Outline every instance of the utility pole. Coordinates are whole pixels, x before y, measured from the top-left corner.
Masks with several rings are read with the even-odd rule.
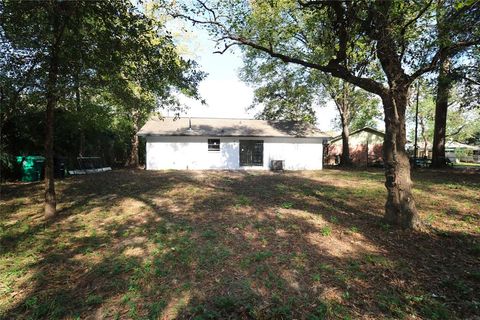
[[[366,149],[366,166],[368,169],[369,161],[369,136],[367,131]]]
[[[418,143],[418,126],[419,100],[419,93],[420,85],[420,81],[418,78],[417,83],[417,87],[416,104],[415,123],[415,129],[414,148],[414,166],[418,165],[417,164]]]

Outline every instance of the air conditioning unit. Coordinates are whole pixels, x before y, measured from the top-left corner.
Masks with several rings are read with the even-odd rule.
[[[284,169],[284,160],[271,160],[271,170],[276,171],[283,171]]]

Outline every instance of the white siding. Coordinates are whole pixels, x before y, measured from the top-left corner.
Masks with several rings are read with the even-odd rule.
[[[323,146],[321,138],[286,138],[230,137],[202,137],[170,136],[147,137],[146,152],[147,170],[174,169],[191,169],[195,170],[204,169],[269,169],[270,160],[285,160],[285,170],[317,170],[322,169]],[[239,140],[264,140],[263,167],[239,167]],[[220,151],[208,151],[207,139],[220,139]]]

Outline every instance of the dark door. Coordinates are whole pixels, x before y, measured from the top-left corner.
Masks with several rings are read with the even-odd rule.
[[[263,166],[263,140],[240,140],[240,166]]]

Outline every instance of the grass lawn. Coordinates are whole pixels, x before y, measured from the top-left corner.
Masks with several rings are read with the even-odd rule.
[[[454,163],[453,166],[456,167],[476,167],[480,168],[480,163],[473,163],[462,162],[458,163]]]
[[[23,318],[206,319],[398,319],[461,319],[480,314],[480,174],[450,170],[442,172],[419,170],[414,175],[417,206],[422,217],[431,227],[424,232],[410,233],[397,230],[382,222],[385,193],[382,171],[349,171],[331,170],[285,174],[233,172],[154,172],[120,170],[106,173],[68,178],[57,182],[59,216],[51,222],[42,218],[43,184],[3,184],[0,211],[0,318]]]

